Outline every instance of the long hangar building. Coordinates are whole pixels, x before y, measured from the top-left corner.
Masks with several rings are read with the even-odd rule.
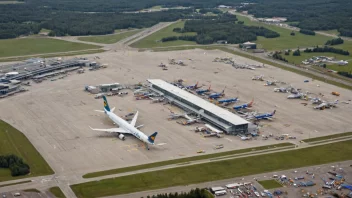
[[[199,115],[208,122],[219,128],[225,132],[229,134],[236,135],[242,133],[248,133],[248,128],[249,122],[246,120],[230,112],[195,95],[179,88],[171,84],[159,79],[148,79],[151,89],[161,94],[171,102],[181,108]]]

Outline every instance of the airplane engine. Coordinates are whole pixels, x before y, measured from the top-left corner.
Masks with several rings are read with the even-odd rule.
[[[119,134],[118,138],[122,140],[125,140],[125,136],[123,134]]]

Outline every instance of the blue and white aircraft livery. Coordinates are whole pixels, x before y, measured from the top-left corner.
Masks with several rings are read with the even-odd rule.
[[[101,131],[112,133],[117,133],[120,140],[125,140],[125,138],[124,134],[130,134],[134,136],[140,140],[144,143],[145,143],[147,149],[149,150],[149,146],[147,145],[154,145],[154,141],[158,132],[156,132],[149,136],[146,135],[137,128],[141,127],[135,127],[138,115],[138,110],[137,112],[130,123],[129,123],[115,114],[113,112],[115,108],[110,109],[110,108],[107,101],[105,96],[103,96],[104,104],[104,112],[113,122],[119,126],[119,128],[101,129],[95,129],[90,127],[92,130]]]

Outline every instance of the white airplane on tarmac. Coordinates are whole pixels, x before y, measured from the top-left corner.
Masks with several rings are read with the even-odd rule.
[[[110,109],[110,108],[107,101],[105,96],[103,96],[104,102],[104,111],[97,110],[95,111],[103,112],[115,123],[120,126],[118,127],[120,128],[100,129],[95,129],[90,127],[92,130],[101,131],[112,133],[117,133],[120,140],[125,140],[125,135],[123,134],[130,134],[134,136],[143,142],[148,150],[149,150],[149,146],[147,145],[154,145],[154,141],[158,132],[156,132],[149,136],[146,135],[138,129],[143,125],[135,127],[138,115],[138,110],[137,112],[130,123],[129,123],[115,114],[113,112],[115,108]]]

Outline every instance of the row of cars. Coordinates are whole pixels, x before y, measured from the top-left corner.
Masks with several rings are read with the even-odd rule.
[[[265,190],[261,192],[250,182],[247,182],[243,183],[234,183],[225,185],[225,187],[213,187],[209,188],[210,192],[214,194],[216,196],[221,196],[225,195],[230,194],[232,198],[239,198],[258,197],[273,197],[273,194],[271,193],[267,190]]]

